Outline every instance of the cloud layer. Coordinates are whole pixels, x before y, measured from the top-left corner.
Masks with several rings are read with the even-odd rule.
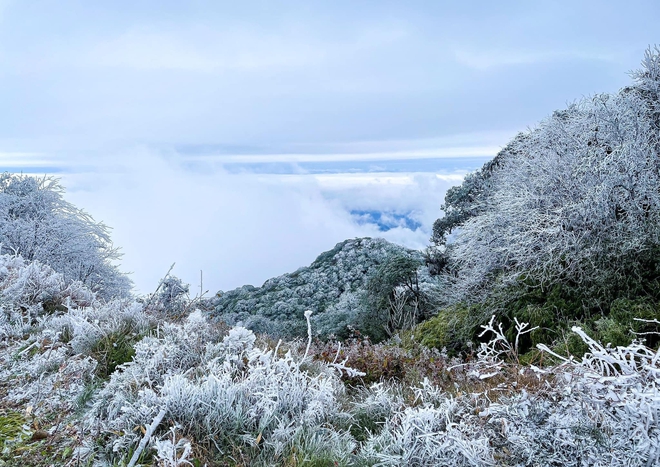
[[[377,235],[418,249],[428,243],[430,225],[440,214],[439,208],[445,189],[461,180],[462,175],[411,174],[407,173],[266,175],[260,174],[229,174],[219,165],[208,164],[204,170],[191,171],[184,168],[180,159],[163,157],[143,147],[125,154],[117,155],[88,171],[65,174],[62,181],[67,187],[67,198],[113,228],[113,240],[124,252],[123,269],[130,271],[139,291],[145,293],[153,289],[172,263],[176,262],[174,273],[198,288],[201,269],[204,277],[204,288],[214,293],[219,289],[225,290],[248,283],[259,285],[268,278],[308,264],[319,254],[347,238]],[[422,226],[414,230],[400,226],[382,233],[375,223],[362,223],[349,212],[355,209],[410,213]]]

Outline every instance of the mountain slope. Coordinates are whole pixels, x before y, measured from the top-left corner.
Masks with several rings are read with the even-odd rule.
[[[306,325],[303,315],[305,310],[313,310],[314,334],[326,336],[330,334],[347,335],[350,326],[371,335],[375,332],[365,320],[373,320],[378,310],[369,306],[369,298],[374,298],[373,293],[368,290],[370,282],[375,275],[385,273],[385,268],[398,258],[406,258],[414,267],[417,281],[423,285],[428,283],[428,275],[420,252],[390,243],[383,239],[359,238],[340,242],[332,249],[321,254],[311,265],[266,281],[261,288],[247,285],[225,293],[219,292],[214,301],[214,316],[231,324],[241,322],[247,327],[256,331],[285,336],[306,334]],[[393,288],[399,285],[396,276],[392,281]]]

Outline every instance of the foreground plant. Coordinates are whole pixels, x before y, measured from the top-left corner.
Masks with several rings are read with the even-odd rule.
[[[0,293],[4,294],[0,367],[0,418],[3,450],[0,459],[12,465],[65,465],[182,466],[223,465],[490,466],[567,465],[648,466],[660,462],[660,433],[656,414],[660,412],[660,353],[639,341],[627,346],[604,346],[577,327],[573,331],[588,349],[583,358],[564,357],[541,345],[540,350],[556,363],[549,366],[524,366],[519,359],[519,342],[534,328],[516,320],[518,338],[511,341],[495,319],[482,326],[484,342],[464,361],[405,342],[373,345],[365,341],[342,344],[313,344],[312,313],[307,312],[308,341],[272,342],[241,327],[229,329],[209,323],[200,310],[168,322],[167,314],[130,300],[101,301],[85,287],[60,286],[58,275],[48,267],[0,255]],[[60,307],[43,306],[59,302]]]

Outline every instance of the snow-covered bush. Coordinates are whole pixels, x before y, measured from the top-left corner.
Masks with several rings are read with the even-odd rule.
[[[23,175],[4,173],[0,177],[0,254],[20,255],[28,261],[37,260],[50,266],[62,275],[67,284],[78,280],[105,298],[126,295],[130,289],[130,281],[112,262],[120,257],[118,250],[112,246],[108,227],[95,221],[90,215],[64,200],[62,187],[57,179],[47,176],[40,178]]]
[[[343,385],[331,366],[303,364],[301,356],[288,351],[283,354],[277,349],[262,349],[255,346],[255,334],[244,328],[234,328],[220,341],[218,335],[212,336],[200,312],[190,314],[184,325],[163,325],[155,336],[147,337],[137,344],[134,359],[113,375],[104,389],[100,392],[88,417],[90,427],[101,425],[103,433],[112,437],[107,456],[115,453],[120,457],[139,442],[141,437],[131,428],[147,424],[165,409],[166,419],[180,427],[182,435],[210,449],[214,448],[218,457],[239,450],[254,458],[254,462],[268,464],[292,455],[294,446],[305,456],[324,456],[331,451],[335,457],[342,451],[347,458],[355,446],[349,434],[333,432],[326,425],[335,418],[345,416],[338,411],[338,398],[342,395]]]
[[[80,282],[66,282],[61,274],[56,272],[50,267],[37,261],[26,262],[21,256],[0,255],[0,335],[9,336],[18,336],[29,330],[41,316],[64,310],[68,307],[89,306],[96,300],[96,295]]]
[[[176,432],[179,427],[174,425],[170,430],[163,438],[154,442],[156,453],[156,457],[159,467],[173,467],[190,466],[194,465],[188,459],[190,459],[192,447],[189,441],[184,438],[177,439]]]
[[[492,175],[493,187],[480,208],[480,214],[465,222],[450,249],[459,279],[456,283],[456,293],[483,295],[494,281],[501,285],[515,284],[523,276],[540,284],[571,280],[599,290],[607,284],[625,279],[628,274],[643,274],[644,260],[660,243],[660,206],[658,169],[660,162],[656,150],[657,130],[650,115],[648,102],[633,91],[615,95],[600,95],[579,102],[543,122],[511,152],[503,169]]]
[[[154,295],[149,297],[146,305],[150,311],[157,311],[166,315],[171,318],[180,318],[185,314],[192,303],[189,294],[189,284],[185,284],[181,279],[168,273],[160,282],[157,290]]]
[[[130,359],[132,355],[132,344],[145,335],[153,323],[137,304],[127,300],[100,301],[92,291],[80,282],[66,282],[61,274],[36,260],[28,261],[19,256],[0,255],[0,366],[0,389],[6,402],[28,406],[32,414],[40,416],[58,411],[72,411],[75,407],[77,398],[90,386],[113,371],[117,365]]]
[[[46,413],[57,410],[70,410],[75,407],[77,397],[84,391],[86,386],[105,378],[115,370],[117,366],[131,359],[134,353],[133,346],[154,325],[137,304],[124,301],[113,301],[108,303],[94,302],[91,307],[79,308],[70,307],[66,312],[40,317],[25,338],[21,335],[14,335],[17,339],[7,344],[0,360],[0,375],[12,383],[7,394],[7,400],[25,404],[34,408],[35,413]]]
[[[611,308],[617,300],[647,302],[657,311],[660,307],[660,290],[657,273],[660,263],[660,49],[656,47],[647,51],[640,70],[632,73],[633,83],[617,93],[598,94],[580,99],[563,110],[556,111],[533,128],[517,136],[480,170],[467,177],[461,186],[448,191],[443,208],[446,215],[435,223],[433,240],[437,250],[430,258],[438,272],[442,306],[468,309],[477,322],[486,321],[494,312],[504,324],[506,334],[512,336],[515,316],[542,328],[526,340],[527,349],[533,349],[536,343],[559,343],[576,322],[603,337],[626,344],[633,340],[625,324],[609,321]],[[446,335],[447,348],[459,348],[464,336],[474,331],[474,320],[467,320],[452,335]]]
[[[387,422],[381,433],[367,440],[363,449],[362,456],[373,465],[394,466],[406,465],[411,466],[479,466],[494,465],[493,453],[487,435],[480,425],[478,416],[470,412],[471,406],[463,400],[457,401],[445,397],[442,401],[434,403],[422,399],[418,407],[407,407],[396,413]],[[422,389],[419,394],[424,395],[426,391]]]
[[[4,406],[23,407],[21,417],[50,425],[42,436],[50,437],[66,426],[70,465],[84,461],[96,466],[120,463],[167,466],[212,465],[413,465],[424,466],[567,465],[648,466],[658,462],[660,439],[657,416],[660,411],[660,353],[637,342],[615,348],[599,344],[577,328],[573,330],[589,349],[581,360],[563,357],[541,345],[541,350],[559,361],[559,365],[542,368],[521,366],[517,359],[517,340],[510,341],[494,320],[482,327],[491,340],[482,344],[471,360],[459,361],[436,351],[421,352],[386,344],[317,344],[308,348],[301,342],[269,345],[242,326],[225,331],[210,324],[199,310],[190,314],[180,323],[153,319],[140,304],[128,301],[92,301],[84,307],[69,299],[66,310],[38,315],[26,334],[11,334],[0,342],[0,392]],[[130,345],[130,357],[110,364],[107,358],[123,336]],[[349,379],[354,362],[381,379],[371,384],[367,373]],[[41,294],[38,288],[21,300],[30,307]],[[520,337],[531,331],[524,323],[517,323]],[[374,371],[393,364],[394,374]],[[16,444],[5,444],[6,452],[14,452]],[[33,428],[26,425],[26,440]],[[8,275],[18,281],[22,274]],[[3,288],[17,286],[8,281]]]

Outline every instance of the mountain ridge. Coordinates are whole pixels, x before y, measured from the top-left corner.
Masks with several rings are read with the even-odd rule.
[[[314,330],[318,336],[347,335],[351,328],[365,330],[363,319],[368,318],[367,302],[370,294],[368,290],[370,280],[374,277],[396,258],[407,258],[417,266],[416,273],[425,285],[430,281],[421,252],[397,245],[380,238],[365,237],[344,240],[331,249],[322,253],[308,266],[266,280],[262,286],[245,285],[227,292],[220,292],[212,301],[212,316],[231,325],[239,323],[254,331],[287,336],[304,335],[307,327],[302,313],[308,309],[313,311]]]

